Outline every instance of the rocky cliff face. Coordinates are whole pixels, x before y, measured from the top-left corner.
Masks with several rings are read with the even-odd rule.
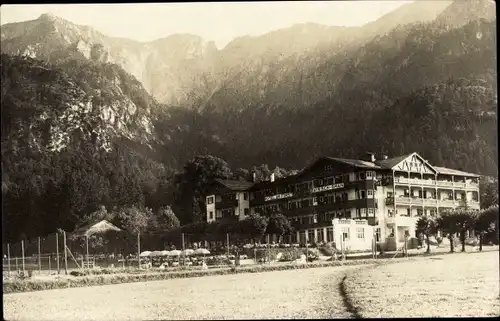
[[[143,43],[127,39],[109,37],[87,26],[80,26],[55,16],[44,14],[35,20],[3,25],[1,29],[2,53],[13,55],[25,55],[29,57],[56,63],[69,58],[87,59],[91,61],[117,64],[136,78],[142,83],[148,92],[153,94],[161,101],[171,104],[179,104],[184,103],[191,88],[198,86],[200,76],[210,69],[217,51],[213,42],[206,42],[197,36],[189,35],[175,35],[147,43]]]

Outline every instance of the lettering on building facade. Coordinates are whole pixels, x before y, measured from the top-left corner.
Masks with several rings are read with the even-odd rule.
[[[330,190],[342,188],[344,187],[344,183],[340,183],[336,184],[330,185],[318,187],[311,189],[312,193],[316,193]]]
[[[292,193],[285,193],[283,194],[279,194],[271,196],[264,197],[266,202],[268,201],[287,198],[294,196],[293,195]]]

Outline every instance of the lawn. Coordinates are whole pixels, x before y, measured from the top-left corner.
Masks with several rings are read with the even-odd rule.
[[[498,251],[481,253],[458,253],[450,255],[422,258],[412,261],[367,268],[350,272],[344,283],[348,299],[359,316],[364,318],[377,317],[439,317],[462,316],[500,316],[499,277],[499,264]]]
[[[339,286],[346,271],[359,268],[358,265],[258,273],[210,276],[201,278],[178,279],[80,288],[61,289],[36,292],[4,294],[4,317],[9,320],[128,320],[223,319],[298,318],[327,318],[336,317],[347,318],[352,315],[345,309],[343,299],[339,292]]]

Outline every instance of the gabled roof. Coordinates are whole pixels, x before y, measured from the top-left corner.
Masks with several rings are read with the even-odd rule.
[[[409,153],[411,154],[407,154],[383,160],[376,160],[376,162],[375,163],[379,165],[381,167],[387,169],[391,169],[398,164],[407,158],[414,154],[415,153]]]
[[[438,172],[439,174],[454,175],[461,176],[476,177],[480,177],[480,175],[466,172],[458,170],[448,168],[444,167],[440,167],[434,166],[434,167]]]
[[[385,160],[376,161],[376,163],[380,164],[383,168],[387,169],[391,169],[406,159],[414,155],[416,156],[426,165],[433,171],[437,173],[437,169],[433,166],[426,160],[417,153],[413,151],[413,153],[408,154],[395,157]]]
[[[255,183],[251,186],[251,189],[259,189],[264,187],[268,185],[272,185],[271,186],[275,184],[284,183],[296,180],[300,173],[296,174],[281,178],[278,178],[273,182],[266,180],[268,181],[262,181]]]
[[[248,181],[232,180],[215,179],[215,181],[221,184],[229,189],[237,191],[240,191],[249,189],[254,183]]]
[[[365,161],[363,160],[349,159],[330,157],[325,157],[328,159],[346,164],[352,166],[360,168],[377,169],[381,169],[381,167],[372,162]]]

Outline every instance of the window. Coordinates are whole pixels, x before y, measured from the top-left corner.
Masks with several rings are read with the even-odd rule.
[[[244,214],[245,216],[249,215],[249,208],[244,208]]]
[[[366,215],[366,208],[361,208],[360,211],[360,215],[361,217],[365,217]]]
[[[375,212],[374,208],[368,208],[368,215],[369,217],[373,217],[375,216]]]
[[[366,173],[364,172],[359,172],[358,175],[359,180],[365,180],[366,178]]]
[[[350,235],[349,236],[350,232],[349,234],[349,228],[342,228],[342,235],[344,239],[344,240],[348,240]]]
[[[333,232],[333,228],[332,227],[328,227],[330,228],[327,228],[327,242],[332,242],[334,241],[333,237],[334,238]]]
[[[319,242],[323,242],[324,240],[324,232],[323,228],[321,228],[317,230],[317,238]]]
[[[216,218],[222,218],[222,211],[221,210],[217,210],[216,213]]]
[[[213,204],[214,202],[214,197],[212,196],[208,197],[207,198],[207,204]]]
[[[308,242],[314,242],[315,240],[314,234],[314,230],[309,230],[308,233]]]
[[[213,211],[210,211],[209,214],[209,219],[212,220],[213,218]]]
[[[377,243],[378,242],[380,241],[380,235],[381,231],[380,233],[380,228],[376,228],[375,231],[375,235]]]
[[[409,208],[407,208],[407,216],[411,216],[411,209]]]
[[[365,199],[366,197],[366,191],[364,190],[360,190],[359,193],[359,199]]]
[[[393,192],[387,192],[387,198],[392,198],[393,196]]]
[[[423,216],[423,210],[421,209],[417,209],[417,216]]]
[[[248,200],[248,193],[245,192],[243,195],[244,195],[244,200]]]
[[[374,195],[374,191],[372,190],[367,190],[367,194],[368,198],[373,198]]]
[[[306,236],[305,231],[301,231],[299,234],[300,242],[300,244],[305,244],[306,242]]]
[[[314,214],[313,217],[313,223],[317,223],[318,221],[317,214]]]
[[[366,174],[366,178],[369,179],[373,179],[374,173],[371,171],[367,171]]]
[[[357,228],[356,230],[356,234],[358,239],[364,239],[364,228]]]

